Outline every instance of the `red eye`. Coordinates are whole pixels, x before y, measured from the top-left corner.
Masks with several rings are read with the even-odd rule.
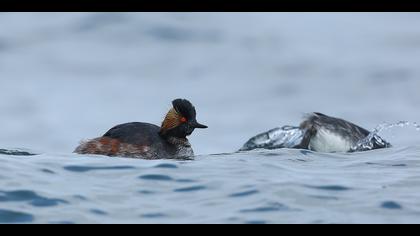
[[[179,120],[183,123],[186,123],[187,121],[188,120],[184,117],[183,117]]]

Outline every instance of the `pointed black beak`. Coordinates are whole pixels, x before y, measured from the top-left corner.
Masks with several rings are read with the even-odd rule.
[[[205,129],[209,127],[205,125],[203,125],[201,124],[196,121],[193,121],[191,124],[192,127],[194,128],[198,128]]]

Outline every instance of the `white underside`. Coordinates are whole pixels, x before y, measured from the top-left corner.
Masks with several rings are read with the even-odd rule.
[[[351,143],[343,137],[325,129],[322,128],[317,131],[317,133],[315,136],[311,138],[309,145],[309,149],[319,152],[348,152],[351,148]]]

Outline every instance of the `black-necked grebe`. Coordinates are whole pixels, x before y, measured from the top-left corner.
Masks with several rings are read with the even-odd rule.
[[[258,135],[250,139],[239,151],[245,151],[260,148],[270,149],[283,148],[290,148],[307,149],[319,152],[346,152],[361,151],[384,148],[390,147],[392,145],[376,135],[372,135],[371,140],[366,140],[371,133],[367,130],[345,120],[328,116],[320,113],[310,113],[299,127],[287,126],[280,128],[273,129],[267,132]]]
[[[191,145],[186,137],[192,134],[195,128],[207,128],[207,126],[198,123],[196,119],[196,112],[195,108],[188,100],[182,99],[177,99],[172,102],[173,108],[170,109],[160,127],[152,124],[135,122],[118,125],[111,129],[101,137],[83,142],[74,152],[80,154],[94,154],[112,156],[117,156],[150,159],[175,158],[186,158],[194,155]]]

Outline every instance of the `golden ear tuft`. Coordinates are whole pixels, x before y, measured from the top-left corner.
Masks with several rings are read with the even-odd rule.
[[[165,117],[161,127],[161,131],[166,132],[164,131],[169,130],[178,126],[181,122],[182,117],[178,114],[174,108],[171,108]]]

